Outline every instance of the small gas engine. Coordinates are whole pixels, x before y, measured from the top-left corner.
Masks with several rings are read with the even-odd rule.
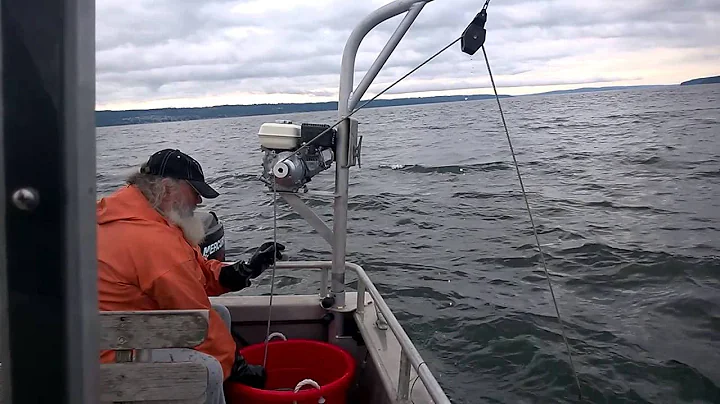
[[[335,160],[335,141],[338,132],[334,129],[328,129],[331,125],[303,123],[299,125],[288,121],[277,121],[273,123],[264,123],[261,127],[258,134],[262,150],[264,151],[262,179],[271,190],[274,175],[276,190],[282,192],[296,192],[302,188],[317,174],[329,168]],[[310,143],[309,142],[325,131],[324,134]]]

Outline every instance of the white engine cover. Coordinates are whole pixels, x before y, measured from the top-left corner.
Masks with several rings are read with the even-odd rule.
[[[281,150],[294,150],[300,146],[301,132],[301,127],[302,126],[290,123],[263,123],[260,128],[258,134],[261,146],[262,146],[268,149]]]

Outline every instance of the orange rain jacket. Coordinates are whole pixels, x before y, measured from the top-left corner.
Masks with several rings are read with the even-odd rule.
[[[207,260],[197,247],[193,247],[186,241],[180,228],[164,219],[149,203],[141,192],[135,186],[126,186],[111,195],[96,202],[99,311],[125,311],[179,309],[209,309],[209,329],[205,341],[194,349],[215,356],[223,368],[225,379],[229,376],[234,361],[236,346],[233,337],[219,315],[212,309],[208,296],[216,296],[231,291],[219,285],[219,273],[222,263],[216,260]],[[114,353],[105,350],[101,355],[101,363],[114,362]]]

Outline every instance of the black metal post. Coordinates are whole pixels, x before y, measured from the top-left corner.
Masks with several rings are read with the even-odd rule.
[[[6,390],[11,389],[11,403],[98,403],[98,381],[99,365],[97,327],[95,200],[95,0],[2,0],[0,25],[2,30],[2,122],[0,168],[0,182],[4,181],[0,205],[2,221],[0,256],[4,270],[0,270],[5,291],[3,309],[2,347],[5,354],[2,369]]]

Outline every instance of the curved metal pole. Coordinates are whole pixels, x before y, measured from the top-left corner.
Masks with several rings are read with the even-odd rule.
[[[385,46],[381,51],[376,59],[366,74],[356,88],[349,96],[348,111],[355,109],[355,108],[368,88],[388,59],[424,7],[427,2],[421,1],[413,4],[404,18],[398,26]]]
[[[338,111],[339,119],[344,118],[349,111],[350,94],[352,90],[356,57],[360,44],[366,35],[376,26],[386,20],[405,12],[413,8],[413,13],[404,19],[363,80],[361,84],[367,88],[424,5],[433,0],[397,0],[379,8],[364,18],[351,33],[346,43],[342,57],[340,77]],[[336,164],[334,202],[332,269],[331,280],[331,295],[334,299],[336,308],[341,308],[345,306],[345,290],[344,285],[347,225],[348,186],[349,176],[350,147],[355,145],[350,145],[350,122],[348,118],[338,128],[336,143]],[[359,92],[357,96],[359,100],[363,93]]]
[[[355,62],[357,53],[360,45],[365,36],[375,27],[386,20],[408,11],[416,4],[425,4],[434,0],[397,0],[379,8],[364,18],[351,33],[346,43],[342,57],[339,90],[338,119],[343,118],[349,111],[349,100],[353,85],[355,69]]]

